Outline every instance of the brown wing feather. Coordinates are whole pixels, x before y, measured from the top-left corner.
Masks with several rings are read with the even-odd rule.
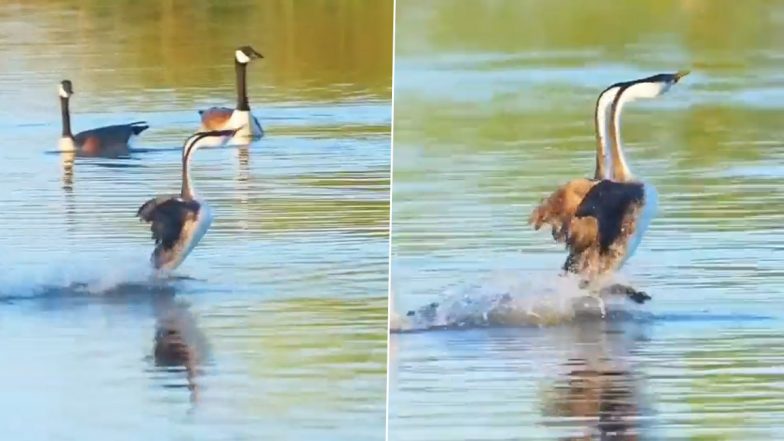
[[[565,241],[570,252],[575,253],[580,253],[594,244],[598,242],[599,232],[599,226],[598,221],[595,217],[588,216],[584,217],[572,217],[568,225],[564,230]]]
[[[559,242],[567,242],[568,238],[568,233],[571,222],[579,206],[583,199],[590,190],[598,181],[582,178],[578,178],[571,181],[561,186],[549,196],[543,199],[539,205],[533,210],[529,218],[529,224],[532,224],[536,230],[539,230],[543,224],[549,224],[552,228],[553,238]],[[586,236],[581,240],[587,240]]]

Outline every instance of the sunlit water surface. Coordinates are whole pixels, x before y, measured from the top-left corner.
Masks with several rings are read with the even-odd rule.
[[[158,439],[384,440],[392,2],[192,2],[186,6],[167,2],[61,2],[5,3],[0,9],[2,118],[0,252],[0,431],[3,439],[25,440]],[[235,104],[232,52],[238,44],[251,44],[266,57],[248,68],[250,103],[268,135],[250,146],[200,150],[193,156],[193,183],[215,212],[212,227],[172,280],[153,285],[147,281],[147,261],[153,246],[148,226],[134,217],[138,207],[150,197],[180,190],[180,145],[198,127],[197,108]],[[145,120],[151,124],[129,159],[75,159],[53,153],[61,129],[57,85],[63,77],[73,80],[72,118],[75,131],[106,124]],[[157,366],[154,348],[167,344],[170,352],[186,358],[179,366]]]
[[[653,1],[635,2],[464,2],[457,9],[452,2],[398,1],[393,209],[393,325],[409,332],[391,334],[389,440],[720,439],[775,439],[784,427],[784,315],[781,305],[784,288],[784,238],[781,183],[784,178],[784,83],[781,76],[784,58],[778,41],[784,10],[768,2]],[[555,276],[566,255],[545,231],[535,233],[525,222],[535,204],[562,182],[593,173],[593,107],[597,93],[612,82],[690,67],[694,72],[660,100],[626,105],[623,136],[632,171],[658,188],[661,209],[642,244],[619,277],[654,296],[643,307],[615,301],[609,321],[581,320],[564,313],[561,320],[540,321],[534,305],[547,302],[557,312],[569,311],[576,294],[574,284]]]

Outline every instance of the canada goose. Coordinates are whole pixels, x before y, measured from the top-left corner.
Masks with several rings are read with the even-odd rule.
[[[211,137],[218,137],[224,142],[236,133],[236,129],[219,131],[199,132],[189,137],[184,143],[182,157],[182,187],[179,195],[161,196],[153,198],[144,203],[137,211],[137,217],[151,224],[152,237],[155,241],[156,246],[151,256],[151,262],[156,270],[170,271],[179,266],[198,243],[208,229],[212,221],[212,212],[206,202],[197,196],[190,177],[190,162],[193,152],[199,148],[201,140]]]
[[[616,84],[610,87],[617,87],[610,110],[611,169],[608,174],[610,179],[593,180],[586,188],[585,194],[574,207],[573,211],[567,213],[556,220],[566,219],[558,228],[557,240],[566,242],[569,254],[563,266],[564,271],[580,275],[589,281],[620,268],[634,252],[656,211],[658,198],[653,185],[634,180],[624,157],[620,137],[620,117],[624,104],[638,99],[659,97],[690,72],[682,71],[671,74],[661,74]],[[560,188],[535,209],[531,219],[537,220],[536,213],[540,212],[557,211]],[[648,300],[649,296],[621,286],[623,292],[638,301]]]
[[[238,129],[235,138],[239,142],[260,139],[264,133],[259,121],[251,113],[247,94],[246,77],[247,66],[252,60],[264,57],[250,46],[242,46],[236,50],[234,54],[237,92],[237,103],[235,109],[224,107],[214,107],[204,110],[200,110],[201,124],[200,131]]]
[[[59,92],[62,116],[62,133],[59,143],[59,150],[66,152],[74,152],[81,156],[94,156],[115,157],[129,154],[129,143],[137,136],[149,127],[145,121],[139,121],[126,124],[106,126],[83,131],[73,135],[71,129],[69,106],[70,97],[74,94],[71,81],[65,79],[60,83]]]

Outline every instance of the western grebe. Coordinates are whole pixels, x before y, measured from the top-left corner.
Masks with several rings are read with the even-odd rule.
[[[83,131],[73,135],[71,129],[69,105],[70,96],[74,95],[71,80],[62,80],[59,89],[62,117],[62,133],[59,143],[59,150],[67,152],[74,152],[81,156],[98,156],[113,157],[127,155],[130,141],[149,127],[145,121],[139,121],[126,124],[106,126]]]
[[[682,71],[672,74],[660,74],[640,79],[614,84],[611,88],[616,87],[610,110],[610,142],[611,146],[609,179],[594,180],[587,188],[583,198],[575,205],[573,200],[567,209],[576,208],[555,220],[563,222],[554,227],[555,240],[566,242],[569,254],[563,266],[564,271],[580,275],[588,282],[620,268],[635,251],[657,210],[657,193],[652,185],[634,179],[625,160],[620,139],[620,118],[624,104],[638,99],[655,98],[665,93],[690,72]],[[611,292],[626,294],[635,301],[643,302],[649,298],[646,294],[621,285],[614,285],[607,288]],[[548,210],[553,211],[552,206],[556,205],[564,190],[562,186],[534,210],[534,214]],[[597,158],[597,167],[601,162]]]
[[[201,118],[201,126],[200,131],[237,129],[235,137],[238,141],[248,141],[261,138],[264,133],[260,124],[256,118],[251,112],[247,95],[246,76],[247,65],[253,60],[264,57],[250,46],[242,46],[235,51],[235,64],[237,95],[237,103],[235,109],[224,107],[214,107],[199,111]]]
[[[219,138],[224,142],[235,134],[236,130],[199,132],[189,137],[184,143],[182,157],[182,186],[180,195],[160,196],[147,201],[137,210],[137,217],[151,224],[152,237],[155,241],[156,246],[151,256],[151,262],[156,270],[170,271],[180,265],[204,235],[212,222],[212,214],[209,206],[197,196],[190,177],[190,163],[193,153],[200,146],[200,142],[206,138]]]
[[[654,185],[634,179],[624,156],[620,135],[620,119],[624,104],[635,100],[655,98],[665,93],[689,72],[685,71],[672,74],[660,74],[624,83],[614,98],[611,110],[610,130],[612,167],[611,178],[600,181],[590,189],[578,207],[569,227],[567,242],[571,253],[564,266],[564,270],[590,276],[600,275],[620,268],[634,253],[657,210],[658,197]]]

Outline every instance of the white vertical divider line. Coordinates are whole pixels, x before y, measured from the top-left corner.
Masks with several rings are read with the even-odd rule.
[[[395,90],[396,32],[397,0],[393,0],[392,69],[391,114],[390,137],[390,149],[389,194],[388,260],[387,319],[387,328],[386,332],[387,338],[386,380],[385,403],[385,440],[389,441],[389,425],[390,381],[390,363],[391,359],[390,342],[390,330],[393,307],[392,294],[392,241],[393,235],[392,224],[393,226],[392,217],[394,173],[394,137],[395,115]]]

